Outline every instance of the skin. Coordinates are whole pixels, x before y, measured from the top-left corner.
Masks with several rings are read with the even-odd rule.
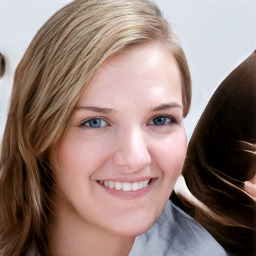
[[[256,174],[251,180],[247,181],[244,182],[244,190],[252,197],[255,202],[256,202]]]
[[[70,127],[57,148],[52,150],[50,157],[50,162],[56,182],[56,194],[54,198],[55,205],[49,237],[52,249],[56,255],[116,255],[128,255],[132,247],[136,236],[148,230],[160,215],[169,197],[182,168],[187,148],[187,141],[183,125],[182,86],[180,72],[175,59],[164,43],[156,41],[132,48],[122,55],[115,56],[106,61],[90,83],[88,88],[84,93],[71,119]],[[124,191],[106,187],[98,181],[113,181],[133,183],[147,180],[150,179],[148,186],[140,190],[134,191]]]

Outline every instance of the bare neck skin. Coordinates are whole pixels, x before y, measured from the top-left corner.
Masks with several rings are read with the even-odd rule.
[[[85,224],[62,208],[58,211],[57,211],[55,216],[51,218],[51,224],[49,232],[49,241],[50,247],[52,251],[52,256],[68,256],[72,255],[83,256],[96,256],[100,255],[111,256],[128,256],[131,250],[135,240],[135,237],[128,237],[122,236],[109,232],[98,227],[93,226]]]

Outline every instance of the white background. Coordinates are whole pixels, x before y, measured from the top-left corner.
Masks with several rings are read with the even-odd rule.
[[[191,136],[194,128],[210,97],[222,80],[241,62],[252,53],[256,46],[256,0],[158,0],[156,1],[162,10],[166,18],[170,21],[179,37],[188,59],[192,77],[193,87],[192,107],[188,117],[185,120],[185,125],[189,140]],[[67,0],[0,0],[0,52],[6,56],[7,62],[7,73],[0,81],[0,141],[3,133],[11,90],[14,71],[26,48],[36,32],[41,26],[55,11],[71,1]]]

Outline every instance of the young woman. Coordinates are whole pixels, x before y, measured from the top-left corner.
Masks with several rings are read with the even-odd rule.
[[[29,46],[16,71],[7,122],[2,144],[0,167],[0,251],[3,256],[23,255],[28,252],[32,255],[128,255],[133,247],[135,237],[147,231],[160,216],[183,166],[187,142],[182,120],[188,113],[191,97],[190,76],[185,56],[177,38],[157,7],[152,2],[143,0],[77,0],[63,8],[47,21],[39,31]],[[207,239],[198,239],[204,246],[207,241],[221,252],[213,255],[225,255],[213,238],[198,224],[189,219],[194,229],[206,235]],[[188,220],[188,216],[169,205],[170,213],[177,211],[182,220]],[[191,253],[189,248],[186,253],[179,247],[180,255],[201,255]],[[191,240],[191,237],[183,238],[184,232],[179,235],[179,240]],[[200,252],[200,246],[194,246],[194,252]],[[141,256],[139,249],[132,252]],[[169,246],[160,250],[167,251]]]

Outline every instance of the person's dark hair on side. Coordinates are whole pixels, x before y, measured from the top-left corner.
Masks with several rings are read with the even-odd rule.
[[[220,85],[210,100],[196,127],[188,147],[183,173],[187,186],[190,191],[202,204],[193,204],[180,194],[172,195],[173,200],[182,208],[206,228],[221,245],[228,251],[234,255],[245,256],[243,255],[252,256],[256,254],[256,233],[255,229],[256,217],[256,205],[252,196],[246,191],[245,182],[254,179],[256,172],[256,157],[255,153],[256,147],[256,50],[232,72]]]

